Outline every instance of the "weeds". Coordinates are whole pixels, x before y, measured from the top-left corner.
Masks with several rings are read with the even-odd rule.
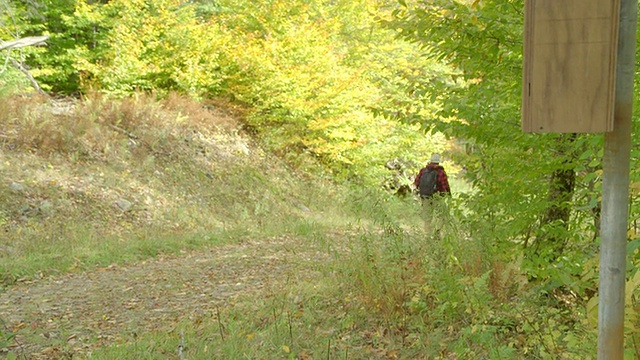
[[[515,358],[548,358],[587,359],[594,349],[579,345],[578,341],[592,341],[594,336],[578,323],[565,321],[577,316],[558,309],[546,308],[520,272],[517,264],[487,256],[493,251],[483,248],[483,242],[460,236],[460,227],[450,227],[441,239],[426,237],[420,228],[405,228],[398,223],[373,222],[371,226],[364,226],[360,220],[353,231],[346,228],[341,233],[333,232],[330,241],[333,251],[327,251],[328,258],[317,267],[322,275],[314,278],[312,282],[284,282],[284,287],[272,289],[263,297],[252,297],[217,309],[211,321],[182,324],[197,334],[197,340],[188,346],[188,358],[298,358],[302,359],[419,358],[439,359],[460,358],[510,359]],[[321,251],[327,247],[327,237],[318,238],[303,232],[309,244]],[[113,354],[106,348],[104,354]]]
[[[422,232],[418,201],[388,197],[376,191],[347,187],[340,189],[316,179],[311,192],[308,183],[248,142],[228,117],[172,95],[162,101],[141,94],[118,101],[91,94],[82,103],[53,106],[44,100],[34,108],[31,100],[0,101],[0,169],[2,173],[0,195],[6,205],[0,213],[0,271],[6,284],[22,279],[141,260],[162,254],[288,234],[281,245],[293,270],[271,287],[249,296],[215,304],[214,311],[184,315],[171,325],[122,337],[126,340],[92,352],[91,359],[132,358],[163,359],[174,356],[191,359],[234,358],[298,359],[415,358],[443,359],[458,358],[588,358],[593,352],[593,332],[580,321],[583,310],[549,306],[533,285],[523,276],[517,259],[498,254],[490,242],[494,235],[485,229],[470,230],[464,214],[455,203],[438,237]],[[6,327],[0,334],[0,349],[16,338]]]
[[[318,200],[303,192],[294,174],[277,166],[258,146],[247,147],[249,139],[239,134],[237,121],[213,105],[205,108],[200,104],[172,94],[160,100],[151,95],[137,94],[130,98],[117,100],[90,93],[83,101],[58,101],[45,99],[16,97],[0,99],[0,144],[1,196],[5,205],[0,213],[0,227],[4,235],[0,241],[0,257],[4,282],[9,283],[18,278],[41,272],[65,271],[75,267],[83,268],[142,258],[166,251],[171,252],[195,244],[193,239],[208,234],[220,234],[215,237],[237,240],[240,234],[276,234],[285,231],[310,211],[304,203]],[[268,168],[272,168],[267,176],[263,175]]]
[[[19,350],[12,353],[14,359],[25,359],[27,358],[25,354],[26,353],[25,349],[23,345],[16,337],[15,332],[10,329],[4,319],[0,317],[0,354],[7,353],[8,355],[8,348],[13,345]]]

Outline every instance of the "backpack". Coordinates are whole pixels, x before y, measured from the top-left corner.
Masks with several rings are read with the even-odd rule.
[[[422,174],[419,181],[419,192],[421,197],[426,198],[431,197],[436,191],[437,181],[437,177],[438,173],[436,169],[431,169],[427,168]]]

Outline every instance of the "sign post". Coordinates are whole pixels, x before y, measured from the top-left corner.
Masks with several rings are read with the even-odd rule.
[[[526,132],[585,133],[605,133],[603,168],[598,318],[598,360],[622,360],[624,356],[624,322],[630,161],[634,74],[639,0],[525,0],[525,13],[522,129]]]
[[[525,7],[523,93],[522,129],[527,132],[568,133],[601,133],[611,131],[613,127],[614,97],[619,10],[619,0],[526,0]]]
[[[616,80],[613,131],[605,133],[605,142],[603,164],[603,187],[601,229],[599,301],[598,314],[598,360],[624,359],[624,319],[626,268],[626,254],[629,196],[629,181],[631,134],[636,37],[638,10],[638,0],[621,0],[620,9],[620,19],[617,52]]]

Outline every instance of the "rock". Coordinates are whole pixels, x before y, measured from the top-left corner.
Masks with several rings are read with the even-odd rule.
[[[310,213],[312,212],[310,208],[309,208],[304,204],[302,202],[295,198],[292,198],[293,203],[302,211],[306,213]]]
[[[115,205],[121,210],[124,212],[126,212],[130,210],[132,206],[132,203],[129,201],[125,199],[120,199],[115,201]]]
[[[9,185],[10,190],[15,193],[21,193],[25,191],[25,187],[23,184],[15,182],[11,182]]]
[[[36,215],[38,211],[37,207],[34,206],[30,204],[25,204],[20,207],[20,213],[23,217],[27,218],[31,216]]]
[[[237,145],[237,151],[245,155],[245,156],[250,154],[250,151],[248,147],[245,143],[241,142],[239,142],[235,145]]]
[[[3,253],[7,254],[12,255],[15,253],[15,249],[13,247],[9,246],[0,246],[0,252]]]
[[[52,202],[48,200],[43,200],[45,201],[42,201],[38,208],[39,212],[43,215],[47,216],[52,214],[53,212],[53,206]]]

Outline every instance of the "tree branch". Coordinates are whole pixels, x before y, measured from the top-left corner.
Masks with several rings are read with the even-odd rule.
[[[0,51],[5,50],[30,46],[45,45],[45,41],[50,37],[45,35],[46,36],[35,36],[22,38],[12,41],[4,42],[0,40]]]
[[[31,83],[34,88],[41,94],[46,96],[47,94],[39,85],[37,82],[25,67],[13,58],[9,57],[10,62],[22,72],[24,73]]]
[[[10,50],[24,47],[31,46],[45,45],[45,41],[50,37],[47,35],[43,36],[34,36],[21,38],[16,40],[12,41],[5,42],[0,40],[0,51],[4,50],[8,50],[7,58],[11,63],[13,65],[26,75],[32,85],[39,93],[43,95],[47,95],[42,89],[37,82],[25,67],[20,63],[14,59],[10,55]]]

